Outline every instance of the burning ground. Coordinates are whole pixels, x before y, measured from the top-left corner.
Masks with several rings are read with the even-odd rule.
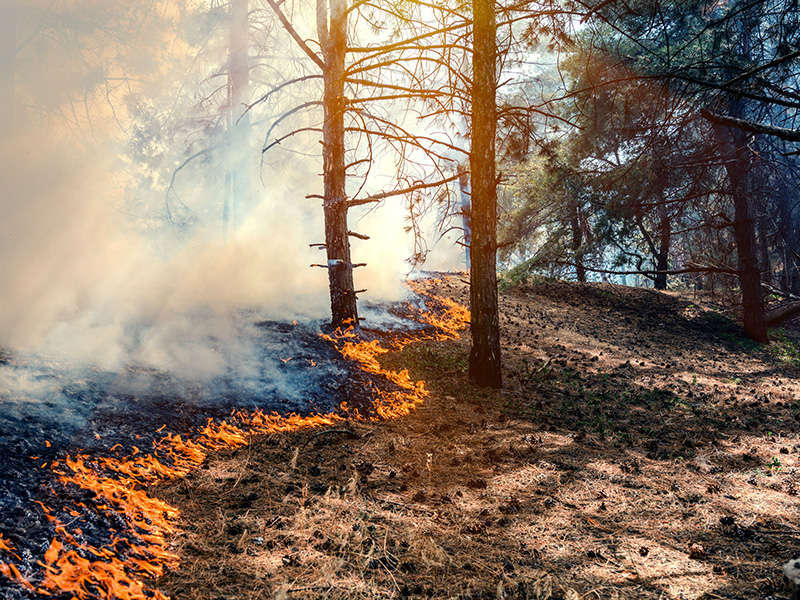
[[[797,491],[800,442],[797,329],[787,328],[769,350],[759,350],[742,337],[730,318],[697,300],[609,285],[576,285],[549,281],[505,291],[501,300],[506,387],[500,392],[479,391],[466,383],[468,340],[426,340],[375,357],[386,370],[409,369],[412,380],[425,380],[430,396],[416,410],[389,420],[348,420],[317,429],[265,435],[238,449],[214,453],[191,474],[157,490],[158,497],[181,510],[180,531],[170,538],[170,549],[180,557],[181,566],[158,580],[157,588],[172,598],[222,599],[289,598],[687,598],[719,599],[781,597],[780,565],[797,554],[799,540]],[[457,276],[426,284],[427,289],[465,303],[467,288]]]
[[[151,585],[153,579],[178,566],[180,558],[170,547],[169,539],[181,531],[176,522],[180,509],[153,497],[151,489],[167,480],[184,477],[205,462],[208,453],[247,445],[253,436],[335,424],[343,419],[404,414],[424,397],[424,385],[410,381],[406,373],[383,371],[373,357],[384,351],[376,337],[397,338],[391,329],[401,323],[406,336],[452,336],[440,323],[425,323],[425,303],[441,306],[440,313],[465,316],[464,310],[448,301],[422,298],[390,313],[372,310],[380,328],[357,340],[349,331],[323,335],[316,326],[268,321],[245,326],[255,355],[234,366],[237,353],[228,349],[227,367],[202,380],[187,381],[168,371],[133,365],[118,373],[56,362],[52,357],[7,354],[1,367],[8,388],[3,391],[0,479],[2,486],[0,521],[0,585],[6,598],[116,598],[123,600],[166,597]],[[208,338],[209,349],[226,351],[224,339]]]

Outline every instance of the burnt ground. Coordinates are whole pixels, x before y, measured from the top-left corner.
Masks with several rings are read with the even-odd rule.
[[[23,587],[2,574],[3,563],[10,559],[23,577],[38,584],[44,575],[42,558],[57,533],[55,518],[80,532],[71,534],[81,558],[92,558],[91,548],[112,547],[124,554],[124,539],[131,529],[123,514],[104,510],[108,501],[90,490],[58,484],[59,463],[67,456],[84,455],[88,458],[133,456],[167,434],[197,431],[210,419],[223,420],[235,409],[290,412],[301,414],[326,413],[337,410],[342,401],[365,412],[371,401],[371,386],[389,387],[390,383],[344,361],[332,344],[321,337],[318,325],[263,321],[248,330],[258,351],[250,357],[247,380],[241,374],[224,372],[219,377],[202,382],[184,382],[170,372],[132,365],[118,372],[67,364],[47,357],[0,352],[0,551],[5,540],[14,550],[0,553],[0,599],[11,600],[57,596]],[[107,597],[91,588],[84,597]],[[66,593],[56,597],[69,600],[74,594]]]
[[[355,421],[327,429],[261,437],[237,451],[214,454],[191,476],[158,489],[160,496],[180,508],[183,533],[172,540],[183,566],[159,581],[159,588],[173,599],[350,598],[759,599],[788,597],[781,587],[780,565],[799,554],[800,358],[797,326],[773,332],[778,341],[762,350],[745,339],[730,317],[697,299],[620,286],[539,281],[501,293],[505,388],[499,391],[478,390],[467,383],[468,340],[422,341],[380,358],[386,368],[409,369],[413,378],[426,380],[431,396],[414,413],[389,421]],[[467,286],[457,277],[426,284],[435,292],[466,303]]]

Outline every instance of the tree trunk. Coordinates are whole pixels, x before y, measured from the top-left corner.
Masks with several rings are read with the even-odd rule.
[[[756,222],[757,225],[756,236],[759,260],[759,268],[761,275],[763,281],[772,285],[772,276],[771,278],[772,269],[768,244],[768,235],[769,229],[766,211],[766,202],[762,199],[758,207],[758,216]]]
[[[354,288],[347,220],[347,212],[344,128],[344,70],[347,39],[347,23],[346,0],[330,0],[329,4],[324,0],[317,0],[317,26],[325,67],[323,71],[324,88],[323,103],[324,112],[323,131],[323,145],[324,213],[332,321],[334,327],[358,326],[357,301]]]
[[[666,272],[669,268],[669,252],[671,241],[671,224],[668,212],[666,207],[662,205],[659,212],[660,221],[659,225],[660,235],[658,254],[656,258],[656,270],[660,272],[656,274],[653,287],[657,290],[667,290],[667,276]]]
[[[760,343],[768,343],[767,327],[764,314],[765,310],[756,242],[755,223],[750,197],[753,192],[753,166],[748,145],[748,135],[742,130],[715,123],[714,130],[721,152],[732,193],[734,206],[734,233],[737,249],[738,273],[742,297],[743,323],[745,335]],[[741,28],[740,52],[745,56],[750,56],[751,37],[755,29],[754,15],[745,13],[744,18],[739,24]],[[740,119],[745,116],[741,98],[729,97],[727,101],[727,115]],[[725,73],[733,73],[733,69],[727,68]]]
[[[755,224],[750,203],[750,189],[749,182],[750,166],[747,154],[748,151],[744,132],[722,125],[715,125],[715,132],[730,183],[734,206],[734,233],[737,247],[738,273],[742,297],[744,334],[760,343],[768,343],[767,327],[764,316],[764,302],[761,287],[761,281],[755,232]]]
[[[248,148],[249,114],[245,112],[249,97],[249,21],[248,0],[229,0],[229,32],[228,83],[229,112],[228,119],[228,146],[227,151],[228,171],[226,175],[226,196],[223,211],[223,222],[226,230],[241,224],[248,209],[251,185],[249,167],[250,153]]]
[[[472,231],[470,289],[472,348],[470,356],[469,377],[477,386],[499,388],[502,384],[496,262],[497,241],[496,236],[497,210],[495,166],[496,101],[496,24],[493,0],[473,0],[473,71],[472,94],[472,129],[470,161],[472,184]]]
[[[797,202],[797,193],[781,181],[779,185],[778,212],[780,225],[779,229],[783,252],[783,271],[784,289],[795,295],[800,295],[800,273],[798,269],[795,253],[800,253],[800,237],[798,230],[798,222],[794,208]]]
[[[583,241],[578,202],[573,196],[569,202],[570,222],[571,234],[572,238],[571,243],[571,247],[575,264],[577,280],[582,283],[586,283],[586,270],[583,263],[583,258],[580,253],[580,249]]]

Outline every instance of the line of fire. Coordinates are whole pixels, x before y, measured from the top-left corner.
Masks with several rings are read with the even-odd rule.
[[[114,446],[103,450],[99,437],[95,450],[63,454],[48,451],[55,447],[47,440],[47,456],[29,456],[40,471],[31,477],[38,483],[25,510],[25,531],[0,532],[0,574],[15,585],[17,593],[3,585],[11,597],[99,598],[124,600],[167,599],[151,582],[181,565],[169,541],[179,532],[179,509],[153,497],[149,490],[163,482],[183,477],[201,465],[210,452],[246,446],[254,436],[331,426],[352,419],[388,419],[411,412],[427,395],[424,381],[412,381],[407,372],[382,369],[376,357],[422,339],[451,339],[470,322],[468,310],[449,299],[426,294],[418,287],[420,301],[393,308],[396,318],[407,320],[407,332],[358,331],[353,327],[314,334],[313,349],[324,348],[339,355],[338,361],[351,365],[341,380],[347,398],[335,410],[324,413],[292,414],[236,409],[223,418],[208,418],[206,423],[192,431],[171,432],[166,424],[146,434],[117,426]],[[175,420],[168,406],[159,407],[157,416]],[[43,553],[39,551],[44,536],[50,536]],[[326,368],[305,356],[312,368]],[[284,327],[300,331],[303,327],[293,323]],[[4,469],[7,475],[14,465],[6,465]],[[324,358],[316,353],[315,358],[323,364]]]
[[[779,558],[793,599],[800,600],[796,494],[800,478],[800,0],[0,0],[0,600],[154,600],[275,598],[378,598],[698,600],[780,598]],[[230,565],[198,545],[229,553]],[[229,455],[236,477],[220,474]],[[217,579],[201,582],[211,565]]]

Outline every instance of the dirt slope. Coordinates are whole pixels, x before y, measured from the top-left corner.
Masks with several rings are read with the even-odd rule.
[[[327,431],[302,432],[254,440],[249,447],[210,458],[200,471],[161,490],[162,497],[181,508],[184,533],[173,541],[183,560],[183,568],[160,581],[160,588],[174,599],[339,598],[653,598],[695,599],[782,597],[780,566],[800,552],[799,508],[800,399],[796,347],[791,333],[765,352],[743,339],[732,320],[694,301],[667,294],[608,285],[579,285],[548,281],[507,291],[501,295],[505,388],[495,392],[476,390],[466,382],[468,335],[457,341],[425,341],[383,357],[384,365],[426,380],[432,396],[412,415],[386,422],[356,422]],[[457,276],[427,284],[434,292],[466,302],[467,287]]]

